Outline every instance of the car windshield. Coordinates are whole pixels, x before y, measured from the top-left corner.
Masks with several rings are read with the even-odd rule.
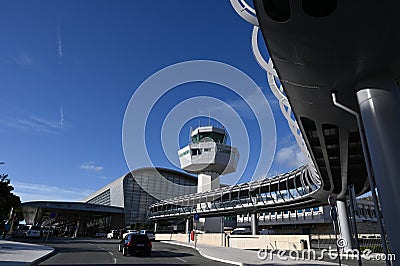
[[[41,230],[41,227],[39,226],[32,226],[30,230]]]
[[[29,230],[29,226],[23,226],[19,229],[22,230]]]

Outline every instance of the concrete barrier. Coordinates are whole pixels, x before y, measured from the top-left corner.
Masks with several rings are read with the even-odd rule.
[[[217,246],[224,246],[225,244],[225,234],[215,233],[209,233],[207,234],[197,234],[197,243],[202,244]],[[168,241],[172,240],[176,241],[185,242],[187,243],[189,240],[189,238],[188,234],[184,234],[180,233],[181,234],[156,234],[156,241]]]
[[[170,233],[172,234],[155,234],[155,240],[158,241],[169,241],[171,240],[183,242],[188,242],[188,235],[186,234],[176,234]]]
[[[225,244],[225,234],[217,233],[208,233],[204,234],[198,234],[197,237],[197,243],[209,245],[218,246],[224,246]]]
[[[245,249],[265,249],[288,250],[301,250],[310,248],[310,235],[254,235],[256,236],[248,235],[228,235],[217,233],[207,233],[205,234],[197,234],[197,243],[216,246],[224,246]],[[183,242],[188,242],[189,238],[188,234],[156,234],[156,241],[167,241],[171,240]]]
[[[310,239],[309,235],[258,235],[254,236],[250,235],[231,235],[227,241],[227,246],[236,248],[247,249],[265,249],[288,250],[301,250],[305,249],[310,248]]]

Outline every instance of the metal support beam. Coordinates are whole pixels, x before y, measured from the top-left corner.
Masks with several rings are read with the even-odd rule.
[[[370,187],[375,210],[377,214],[379,229],[381,237],[382,245],[385,254],[388,255],[388,250],[386,242],[386,236],[379,204],[378,203],[378,198],[375,191],[376,187],[371,161],[370,151],[369,151],[366,139],[364,127],[362,124],[361,119],[359,114],[353,110],[345,106],[337,101],[335,93],[332,93],[332,98],[334,105],[347,112],[355,116],[357,121],[363,152],[368,175],[368,179]],[[386,259],[386,265],[390,265],[389,261]]]
[[[386,228],[388,234],[391,252],[396,254],[396,257],[400,255],[400,237],[400,229],[398,225],[400,218],[400,202],[397,200],[400,183],[399,175],[400,171],[400,122],[400,110],[399,106],[400,98],[400,94],[399,89],[394,82],[377,79],[369,82],[369,87],[363,86],[363,88],[357,92],[357,97],[363,124],[370,154],[372,164],[381,202]]]
[[[343,248],[345,252],[348,250],[353,248],[352,237],[347,209],[347,205],[345,201],[342,201],[338,200],[337,203],[338,218],[339,224],[339,229],[341,237],[341,238],[345,240],[344,244],[345,243],[347,243],[347,245],[343,247]]]
[[[355,243],[354,242],[356,250],[360,250],[360,244],[358,236],[358,232],[356,220],[355,209],[356,201],[354,189],[354,185],[350,185],[348,186],[349,198],[349,207],[352,224],[353,232]],[[362,266],[362,261],[360,251],[358,254],[358,265],[361,266]],[[378,210],[376,210],[376,213],[378,213]]]
[[[185,233],[189,233],[192,229],[191,226],[191,222],[192,218],[191,217],[187,217],[189,218],[186,218]]]
[[[258,231],[258,213],[251,213],[251,227],[252,235],[257,235]]]

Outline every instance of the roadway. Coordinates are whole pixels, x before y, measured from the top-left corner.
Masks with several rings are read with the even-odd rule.
[[[121,265],[222,265],[229,265],[204,258],[194,249],[157,242],[153,243],[152,253],[150,257],[134,256],[122,256],[122,253],[118,252],[118,240],[102,239],[53,239],[46,244],[56,249],[57,253],[53,256],[41,262],[39,265],[96,265],[112,265],[116,264]],[[31,240],[30,242],[34,242],[38,241]]]
[[[72,239],[67,238],[52,239],[47,244],[48,247],[52,247],[57,251],[51,255],[42,254],[34,259],[27,259],[32,252],[40,247],[42,251],[45,239],[13,239],[18,242],[19,248],[11,248],[15,242],[4,240],[0,244],[0,249],[7,248],[0,253],[0,265],[98,265],[104,265],[109,266],[117,264],[120,265],[229,265],[207,259],[203,257],[195,250],[191,248],[180,246],[181,245],[189,245],[186,243],[174,241],[175,245],[157,242],[153,243],[153,251],[150,257],[123,256],[117,250],[118,240],[99,239],[89,238]],[[337,258],[330,258],[328,253],[325,253],[323,260],[320,260],[321,252],[316,249],[316,255],[319,259],[315,261],[289,258],[286,253],[281,259],[275,254],[272,260],[260,260],[257,250],[245,250],[233,248],[219,247],[198,244],[198,247],[201,253],[224,261],[228,261],[250,265],[297,265],[301,266],[310,265],[337,265]],[[385,265],[385,261],[379,261],[373,256],[370,261],[363,259],[363,265],[372,266]],[[343,261],[344,265],[353,266],[358,266],[356,258],[349,258]],[[36,244],[36,245],[23,244],[22,242]],[[33,245],[38,248],[32,249]],[[39,261],[36,260],[41,257]]]

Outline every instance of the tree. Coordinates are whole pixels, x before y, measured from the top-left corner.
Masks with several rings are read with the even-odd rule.
[[[12,208],[17,221],[23,220],[20,197],[15,195],[11,192],[15,189],[10,185],[10,180],[7,174],[0,174],[0,225],[3,226],[5,222],[7,222],[11,218],[15,218],[10,216],[10,212]]]

